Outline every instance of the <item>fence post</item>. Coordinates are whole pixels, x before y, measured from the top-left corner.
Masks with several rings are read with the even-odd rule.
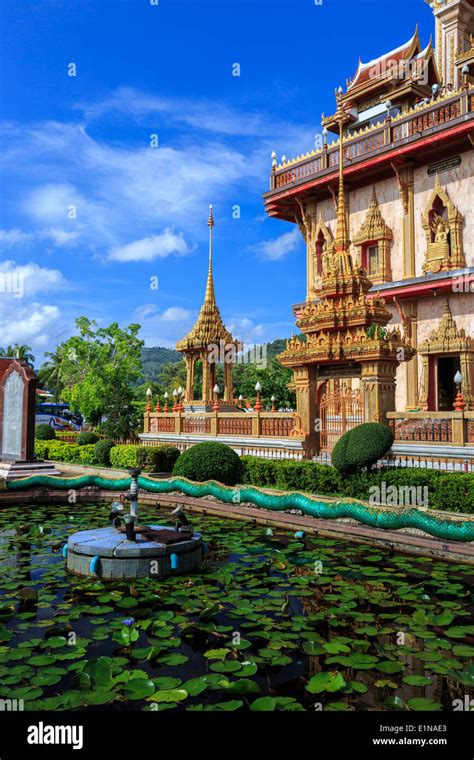
[[[455,414],[452,421],[452,434],[453,444],[464,446],[466,441],[466,427],[465,420],[463,412],[459,412]]]
[[[260,437],[260,414],[256,411],[252,416],[252,436],[255,437]]]
[[[218,435],[218,412],[214,412],[211,418],[210,423],[210,429],[211,435]]]

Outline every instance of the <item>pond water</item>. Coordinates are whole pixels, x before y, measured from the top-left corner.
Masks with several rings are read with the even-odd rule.
[[[16,506],[0,510],[0,699],[22,699],[25,710],[287,710],[464,710],[474,696],[474,633],[472,568],[424,558],[407,557],[369,546],[313,537],[301,542],[285,531],[268,535],[264,528],[208,516],[191,515],[191,521],[211,548],[202,569],[189,576],[108,583],[71,576],[65,570],[61,549],[68,535],[78,530],[107,524],[107,506],[69,505],[62,507]],[[140,507],[141,521],[157,523],[157,508]],[[170,512],[162,510],[159,521],[171,524]]]

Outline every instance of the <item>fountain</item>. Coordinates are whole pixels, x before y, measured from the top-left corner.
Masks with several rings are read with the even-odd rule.
[[[129,472],[131,479],[130,490],[125,498],[130,502],[130,513],[124,514],[123,523],[120,515],[123,510],[123,505],[117,502],[113,502],[109,518],[111,522],[110,527],[80,531],[70,536],[63,550],[67,569],[72,574],[111,580],[121,580],[142,577],[161,578],[177,573],[189,572],[200,564],[208,549],[200,533],[195,533],[181,509],[176,510],[177,518],[175,527],[160,525],[145,526],[138,523],[138,499],[139,491],[138,480],[141,470],[133,467]]]

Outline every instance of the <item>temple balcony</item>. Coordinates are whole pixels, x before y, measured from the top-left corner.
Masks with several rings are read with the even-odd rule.
[[[466,84],[457,92],[444,95],[393,118],[388,116],[381,124],[366,128],[344,139],[344,178],[348,180],[350,187],[366,185],[397,171],[398,167],[409,161],[419,161],[423,164],[440,158],[440,151],[462,151],[471,148],[474,128],[474,87]],[[298,201],[305,196],[324,198],[334,194],[338,179],[339,163],[339,139],[320,149],[274,167],[270,176],[270,191],[264,194],[266,210],[270,216],[293,222],[299,210]]]

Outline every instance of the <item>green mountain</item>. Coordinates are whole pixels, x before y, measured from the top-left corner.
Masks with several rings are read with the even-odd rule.
[[[182,354],[176,350],[162,347],[152,347],[150,348],[144,347],[141,354],[143,371],[143,375],[152,381],[157,381],[161,370],[165,364],[178,363],[182,361]]]

